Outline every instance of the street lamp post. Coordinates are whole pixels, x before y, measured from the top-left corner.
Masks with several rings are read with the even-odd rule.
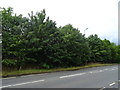
[[[87,33],[85,31],[88,29],[87,27],[84,31],[84,35]]]

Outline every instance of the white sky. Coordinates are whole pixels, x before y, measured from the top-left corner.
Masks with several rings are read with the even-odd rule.
[[[118,41],[118,1],[120,0],[0,0],[0,6],[5,8],[9,7],[9,6],[13,8],[14,12],[15,13],[19,14],[23,14],[23,16],[28,16],[28,12],[29,14],[32,10],[35,14],[35,12],[45,9],[46,11],[47,16],[49,16],[51,20],[56,21],[58,27],[61,26],[63,26],[67,24],[72,24],[74,27],[79,29],[81,33],[84,33],[84,31],[87,27],[88,29],[86,32],[86,36],[88,36],[92,34],[98,34],[98,36],[102,39],[106,38],[113,42],[117,43]]]

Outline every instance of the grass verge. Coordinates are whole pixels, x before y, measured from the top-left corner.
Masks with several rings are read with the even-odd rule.
[[[3,78],[8,77],[17,76],[26,75],[35,74],[48,73],[52,72],[65,71],[77,70],[85,68],[97,67],[104,66],[109,66],[114,64],[88,64],[88,65],[76,67],[63,68],[49,69],[35,69],[27,70],[23,70],[8,72],[2,71],[2,73],[0,74]]]

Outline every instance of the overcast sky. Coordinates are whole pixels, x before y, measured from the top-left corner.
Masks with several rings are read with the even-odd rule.
[[[98,34],[98,36],[102,39],[108,39],[113,42],[117,43],[118,41],[118,1],[120,1],[120,0],[0,0],[0,6],[3,7],[7,8],[8,7],[12,7],[14,11],[14,13],[21,14],[23,14],[23,16],[28,16],[28,12],[29,14],[32,10],[34,13],[42,10],[45,9],[46,11],[47,16],[48,16],[54,21],[56,21],[58,27],[61,26],[63,26],[67,24],[72,24],[74,27],[79,29],[81,33],[85,34],[84,33],[84,31],[87,27],[88,28],[86,31],[86,37],[92,34]]]

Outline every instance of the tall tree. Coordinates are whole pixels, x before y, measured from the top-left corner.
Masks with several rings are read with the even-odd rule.
[[[62,56],[64,56],[62,60],[63,60],[63,62],[67,64],[69,66],[75,66],[84,64],[86,61],[87,60],[89,59],[89,53],[90,55],[89,50],[89,48],[87,42],[85,38],[80,32],[78,29],[74,28],[73,27],[73,26],[69,24],[65,26],[61,28],[60,27],[60,31],[62,34],[63,41],[61,42],[63,50],[65,50],[65,55]]]

